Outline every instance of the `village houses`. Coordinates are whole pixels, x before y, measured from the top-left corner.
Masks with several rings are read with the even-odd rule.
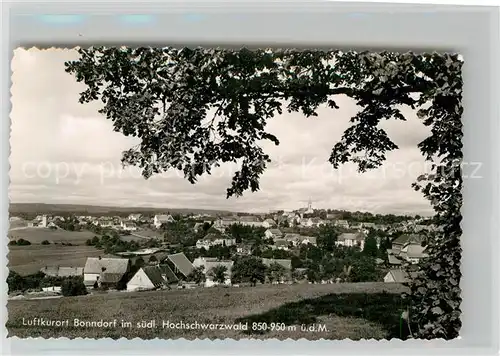
[[[364,247],[365,235],[361,233],[357,232],[359,233],[343,233],[339,235],[335,244],[338,246],[353,247],[357,246],[362,250]]]
[[[157,229],[161,227],[161,225],[173,222],[174,220],[172,216],[170,215],[160,214],[162,215],[155,215],[153,220],[153,224]]]

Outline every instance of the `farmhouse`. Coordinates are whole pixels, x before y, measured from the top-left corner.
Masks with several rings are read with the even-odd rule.
[[[33,220],[29,222],[28,223],[28,227],[39,227],[44,228],[48,226],[48,219],[46,215],[40,215],[42,216],[38,216]]]
[[[276,222],[274,220],[270,219],[265,219],[262,223],[262,227],[267,228],[275,227],[276,226]]]
[[[264,226],[262,221],[256,216],[252,216],[250,215],[248,216],[241,216],[238,220],[239,224],[246,226],[257,227],[262,227]]]
[[[213,246],[220,245],[231,246],[236,244],[236,240],[223,235],[222,236],[218,234],[212,233],[208,233],[204,238],[197,241],[196,246],[196,247],[200,249],[203,248],[208,249]]]
[[[405,246],[409,244],[416,244],[420,245],[421,244],[423,239],[421,235],[411,234],[405,234],[400,236],[393,241],[392,242],[392,250],[399,251]]]
[[[317,227],[326,223],[321,219],[318,217],[312,217],[314,218],[309,218],[301,220],[300,225],[307,227]]]
[[[88,257],[83,271],[84,277],[84,284],[87,286],[100,286],[114,288],[123,279],[125,275],[130,269],[130,259],[114,258]]]
[[[139,221],[141,219],[142,215],[137,213],[138,214],[131,214],[128,216],[128,220],[133,221]]]
[[[121,228],[126,231],[136,231],[137,229],[137,227],[135,223],[131,221],[122,221],[121,224]]]
[[[290,246],[291,243],[284,239],[277,239],[274,241],[274,245],[271,245],[271,247],[274,251],[274,249],[283,250],[289,250]]]
[[[60,266],[54,267],[46,266],[39,270],[47,276],[54,277],[62,277],[79,276],[83,276],[83,267],[58,267]]]
[[[173,217],[170,215],[155,215],[154,217],[153,224],[156,228],[160,228],[161,226],[161,225],[169,223],[174,221]]]
[[[172,263],[174,267],[174,271],[176,275],[180,274],[185,277],[187,277],[192,271],[194,267],[193,265],[185,255],[181,252],[182,253],[171,254],[167,256],[168,260]]]
[[[151,290],[164,288],[171,284],[175,283],[179,280],[177,278],[170,268],[166,264],[161,266],[148,266],[140,268],[134,275],[127,284],[127,291],[134,291]]]
[[[316,236],[301,236],[299,240],[299,243],[303,245],[308,245],[308,244],[316,246],[317,244],[317,240]]]
[[[274,242],[274,240],[282,237],[283,235],[283,233],[278,229],[269,229],[265,231],[265,234],[266,238],[272,238]]]
[[[295,246],[300,243],[301,239],[302,241],[302,237],[300,234],[292,233],[286,233],[283,239],[292,244]]]
[[[365,248],[364,247],[364,241],[365,237],[364,234],[360,233],[342,233],[338,238],[335,245],[339,246],[352,247],[357,246],[361,249]]]
[[[348,221],[344,220],[336,220],[334,224],[336,226],[347,229],[349,228],[349,224]]]

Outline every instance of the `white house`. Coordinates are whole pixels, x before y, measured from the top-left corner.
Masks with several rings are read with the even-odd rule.
[[[173,217],[170,215],[165,215],[161,214],[163,215],[156,215],[154,216],[153,225],[157,228],[161,227],[162,223],[163,224],[169,223],[174,221]]]
[[[137,227],[135,223],[131,221],[122,221],[120,225],[121,229],[125,230],[126,231],[136,231],[137,229]]]
[[[265,235],[267,239],[271,238],[274,240],[283,237],[283,233],[278,229],[269,229],[265,231]]]
[[[199,249],[203,248],[208,249],[213,246],[220,245],[231,246],[236,244],[236,240],[232,238],[228,238],[227,236],[223,236],[211,233],[208,233],[204,238],[197,241],[195,246]]]
[[[271,228],[276,226],[276,222],[274,220],[270,219],[265,219],[262,223],[262,227],[267,228]]]
[[[148,290],[161,289],[166,287],[170,284],[177,282],[178,280],[176,276],[168,266],[169,265],[164,265],[160,266],[156,265],[157,266],[147,266],[140,268],[128,282],[127,285],[127,291],[137,291]]]
[[[44,228],[48,227],[48,220],[47,215],[40,215],[30,222],[28,222],[28,227],[37,227]]]
[[[134,214],[130,214],[128,217],[128,220],[133,221],[139,221],[141,219],[142,215],[138,213]]]
[[[334,243],[338,246],[352,247],[357,246],[362,250],[364,247],[364,242],[365,238],[364,234],[358,233],[343,233],[338,236],[338,237],[336,242]]]

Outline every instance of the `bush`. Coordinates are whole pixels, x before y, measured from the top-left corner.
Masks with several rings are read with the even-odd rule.
[[[30,242],[26,240],[21,238],[22,239],[17,240],[17,245],[22,246],[31,245],[31,243]]]
[[[81,277],[71,277],[62,282],[61,291],[64,297],[65,296],[75,296],[84,295],[88,294],[87,290],[83,282],[83,278]]]
[[[43,245],[48,245],[51,243],[47,240],[45,240],[40,243]]]

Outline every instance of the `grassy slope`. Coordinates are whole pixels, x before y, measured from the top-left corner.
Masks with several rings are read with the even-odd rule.
[[[84,245],[87,239],[92,239],[96,234],[89,231],[68,231],[60,229],[38,228],[26,228],[24,229],[12,230],[8,233],[10,240],[17,240],[21,238],[29,241],[33,244],[38,244],[45,240],[47,240],[52,243],[58,242],[59,243],[64,242]]]
[[[8,263],[8,268],[22,275],[32,274],[37,272],[42,268],[46,266],[62,266],[83,267],[88,257],[104,256],[104,252],[91,246],[73,246],[51,245],[32,245],[28,246],[9,246]]]
[[[337,339],[384,338],[397,336],[400,301],[399,296],[404,287],[394,284],[370,283],[332,285],[272,285],[238,288],[214,288],[134,293],[120,293],[46,300],[8,301],[9,320],[7,324],[9,336],[30,337],[88,337],[92,338],[107,337],[116,338],[125,337],[129,338],[138,337],[145,339],[160,338],[237,338],[255,337],[260,338],[278,338]],[[262,322],[283,322],[290,326],[310,322],[326,324],[328,332],[287,331],[248,335],[242,331],[230,330],[183,330],[165,329],[161,327],[162,320],[207,323],[215,323]],[[116,319],[136,323],[143,320],[156,320],[158,327],[154,329],[127,329],[28,327],[22,325],[23,317],[27,320],[36,317],[55,319],[109,320]]]

